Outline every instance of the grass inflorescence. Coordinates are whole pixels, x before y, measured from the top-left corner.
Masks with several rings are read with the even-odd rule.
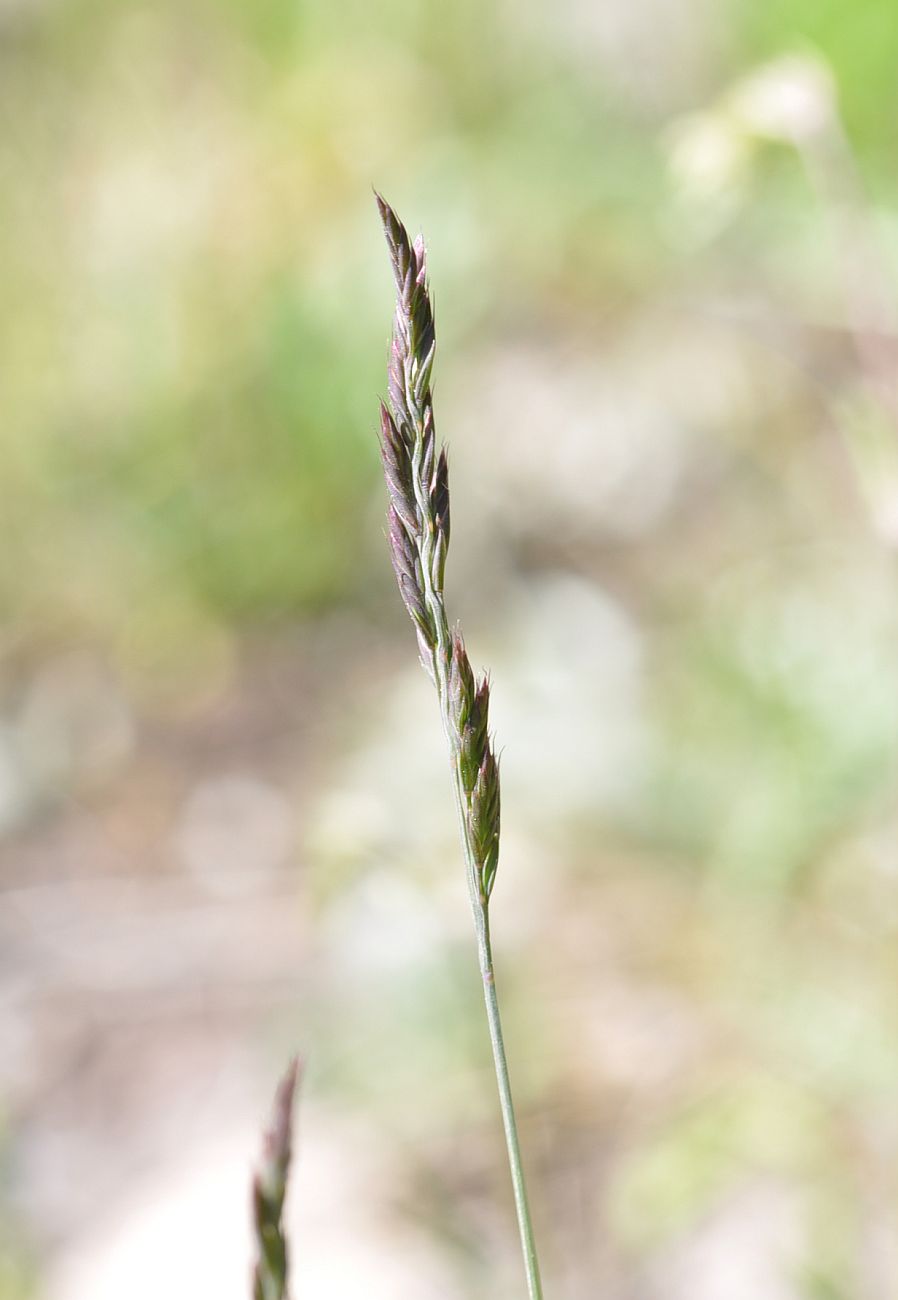
[[[270,1126],[264,1135],[262,1157],[252,1183],[253,1230],[256,1256],[252,1280],[252,1300],[289,1300],[288,1277],[288,1249],[283,1227],[283,1215],[292,1150],[292,1121],[294,1100],[299,1073],[299,1062],[295,1058],[289,1065],[277,1089]]]
[[[396,287],[396,305],[388,370],[388,403],[381,402],[381,452],[389,498],[387,538],[401,596],[415,626],[421,662],[436,688],[449,749],[492,1046],[530,1299],[540,1300],[542,1292],[531,1218],[527,1199],[499,1011],[490,939],[489,906],[498,867],[501,801],[499,769],[489,728],[490,685],[486,677],[476,680],[459,630],[450,630],[444,605],[443,582],[450,535],[450,506],[448,460],[445,447],[436,444],[431,381],[436,345],[434,315],[427,282],[425,246],[420,235],[414,242],[390,206],[378,194],[377,201],[389,249]]]

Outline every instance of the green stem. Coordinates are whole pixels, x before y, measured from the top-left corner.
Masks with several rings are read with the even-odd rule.
[[[543,1295],[536,1247],[527,1194],[500,1015],[491,945],[488,901],[484,898],[470,842],[465,814],[465,796],[461,771],[446,703],[448,695],[444,657],[439,648],[433,658],[434,675],[446,734],[453,760],[453,785],[466,866],[466,873],[474,922],[490,1038],[518,1224],[528,1288],[528,1300],[542,1300]],[[435,620],[438,628],[446,626],[440,597],[436,595],[432,605],[442,617]]]
[[[452,762],[456,803],[464,852],[468,885],[475,927],[493,1057],[528,1289],[529,1300],[543,1300],[540,1273],[526,1189],[497,995],[490,939],[488,904],[470,840],[466,811],[466,797],[460,764],[459,739],[455,734],[449,706],[448,671],[450,648],[450,635],[441,590],[434,581],[432,560],[436,531],[430,512],[430,501],[421,474],[425,432],[423,419],[416,421],[412,479],[418,513],[427,523],[420,540],[423,595],[432,620],[436,642],[432,652],[431,665]],[[408,410],[415,410],[413,376],[406,369],[405,380]]]
[[[499,1009],[491,947],[488,908],[483,907],[474,915],[487,1016],[512,1182],[520,1237],[527,1279],[529,1300],[542,1300],[542,1290],[538,1260],[525,1182]]]
[[[444,727],[453,761],[454,792],[464,853],[468,886],[474,921],[489,1031],[519,1231],[530,1300],[543,1300],[543,1296],[537,1252],[527,1194],[500,1015],[491,945],[488,902],[483,893],[468,833],[463,782],[447,704],[446,654],[442,647],[448,643],[448,634],[441,596],[426,583],[428,601],[436,616],[434,620],[438,631],[438,647],[433,657],[433,667]]]

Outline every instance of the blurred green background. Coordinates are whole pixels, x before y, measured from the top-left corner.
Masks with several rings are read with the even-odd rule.
[[[436,417],[453,457],[453,534],[446,593],[477,666],[490,666],[503,771],[503,853],[493,906],[495,943],[548,1295],[580,1300],[893,1300],[898,1293],[898,574],[898,172],[898,19],[893,0],[555,0],[198,3],[8,0],[0,5],[0,519],[0,1298],[239,1297],[248,1292],[248,1171],[276,1076],[295,1047],[308,1055],[293,1203],[297,1296],[518,1297],[522,1281],[438,719],[387,562],[376,428],[393,297],[371,186],[427,237],[437,317]]]

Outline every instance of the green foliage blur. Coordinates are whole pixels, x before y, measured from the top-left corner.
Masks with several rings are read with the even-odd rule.
[[[0,638],[4,700],[45,656],[86,644],[113,668],[141,718],[219,682],[243,648],[345,614],[407,638],[380,536],[383,504],[375,426],[389,332],[391,284],[371,192],[376,186],[429,244],[440,346],[435,399],[477,409],[468,389],[503,345],[604,373],[623,338],[631,340],[627,388],[637,398],[662,391],[693,450],[682,503],[633,536],[494,513],[485,580],[464,609],[481,615],[495,590],[565,567],[618,599],[646,643],[646,739],[627,797],[576,811],[556,833],[559,925],[571,923],[573,971],[578,915],[613,928],[620,894],[634,898],[622,981],[658,983],[692,1006],[714,1048],[665,1091],[629,1104],[574,1077],[608,972],[582,955],[578,1009],[556,990],[557,956],[542,942],[509,965],[511,1041],[543,1036],[520,1089],[537,1122],[571,1123],[572,1146],[601,1149],[604,1183],[577,1248],[606,1233],[633,1269],[697,1224],[748,1175],[802,1187],[820,1250],[805,1252],[797,1296],[857,1297],[858,1215],[871,1130],[894,1130],[895,1048],[898,695],[894,554],[898,529],[898,418],[855,353],[851,293],[871,290],[870,269],[844,272],[843,200],[879,243],[872,287],[894,306],[898,292],[898,21],[894,0],[694,0],[693,4],[387,0],[12,1],[0,5]],[[322,1076],[343,1105],[373,1109],[400,1145],[413,1094],[419,1123],[447,1126],[429,1155],[407,1140],[433,1204],[464,1199],[440,1158],[471,1115],[492,1133],[482,1093],[450,1077],[453,1059],[485,1060],[480,1024],[458,1007],[454,949],[429,955],[418,976],[325,1019]],[[809,85],[837,104],[825,146],[756,75],[786,59],[807,60]],[[327,907],[371,867],[350,827],[337,847],[309,836],[312,881]],[[0,1300],[29,1294],[30,1257],[0,1240]],[[345,701],[335,700],[314,742],[330,758],[346,740]],[[707,415],[690,396],[714,380],[727,394]],[[541,472],[552,478],[558,428],[546,428]],[[380,853],[401,876],[406,864],[390,839]],[[446,1230],[478,1242],[476,1215]],[[560,1015],[527,1005],[555,995]],[[484,495],[503,496],[501,471]]]
[[[814,41],[839,78],[849,130],[875,188],[886,189],[898,96],[894,76],[894,14],[890,2],[723,6],[717,16],[716,59],[691,84],[634,88],[640,71],[577,59],[576,37],[549,42],[550,17],[537,6],[461,3],[440,10],[407,0],[372,5],[293,2],[137,5],[69,0],[7,6],[0,18],[0,108],[6,125],[0,142],[3,450],[0,495],[8,561],[0,571],[2,621],[16,643],[86,634],[107,640],[127,662],[155,635],[186,647],[205,644],[211,624],[278,619],[358,596],[369,578],[366,510],[377,474],[370,408],[381,381],[385,278],[369,191],[376,183],[427,230],[440,260],[441,327],[450,348],[493,327],[515,303],[541,301],[559,313],[588,309],[610,319],[675,274],[673,251],[662,233],[667,174],[657,135],[666,114],[700,104],[726,76],[798,41]],[[781,233],[773,195],[757,240],[776,245]]]

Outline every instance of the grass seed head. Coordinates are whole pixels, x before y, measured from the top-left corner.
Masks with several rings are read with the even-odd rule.
[[[292,1120],[294,1100],[299,1073],[299,1062],[294,1058],[277,1088],[270,1126],[264,1135],[262,1157],[252,1183],[252,1207],[256,1257],[252,1282],[253,1300],[288,1300],[288,1267],[287,1246],[283,1229],[283,1214],[292,1150]]]
[[[381,404],[381,454],[391,506],[408,540],[404,541],[390,516],[390,547],[398,582],[405,605],[431,652],[435,644],[434,611],[427,611],[427,587],[441,594],[449,537],[449,499],[448,464],[445,448],[437,448],[430,383],[435,347],[435,326],[426,276],[426,261],[423,240],[411,241],[406,230],[389,206],[378,194],[377,201],[389,249],[397,291],[388,373],[389,405]],[[408,547],[417,550],[417,565],[410,564]]]
[[[481,899],[486,900],[494,878],[498,854],[499,818],[499,774],[488,736],[489,684],[485,677],[477,684],[460,633],[449,634],[443,602],[443,579],[450,534],[450,496],[447,452],[436,441],[431,386],[436,337],[432,304],[426,274],[426,252],[422,238],[411,240],[404,225],[380,195],[376,196],[396,284],[396,303],[388,368],[388,405],[381,404],[381,453],[389,498],[388,535],[391,558],[403,601],[415,625],[422,664],[440,691],[451,749],[456,762],[467,841]]]
[[[431,389],[435,344],[434,316],[427,283],[425,247],[420,236],[412,243],[404,226],[386,202],[376,194],[396,283],[396,304],[388,369],[389,406],[381,411],[381,448],[389,497],[389,545],[401,594],[415,625],[422,664],[436,687],[450,750],[488,1019],[530,1300],[542,1300],[542,1290],[523,1173],[498,1004],[490,942],[489,903],[498,864],[500,823],[500,774],[489,734],[489,683],[485,677],[477,684],[459,631],[450,633],[443,600],[443,574],[450,535],[450,495],[446,450],[436,444]]]

